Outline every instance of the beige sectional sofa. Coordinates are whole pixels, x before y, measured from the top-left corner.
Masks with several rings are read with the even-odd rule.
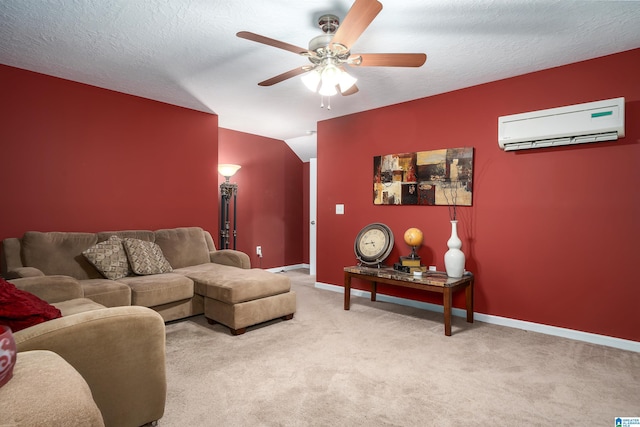
[[[158,312],[165,322],[204,313],[210,323],[218,322],[228,326],[233,334],[241,334],[250,326],[277,318],[291,319],[296,310],[296,299],[287,276],[249,267],[251,259],[244,253],[233,250],[217,250],[209,232],[195,226],[152,231],[144,230],[110,231],[94,233],[28,231],[20,238],[3,239],[2,274],[7,279],[48,276],[62,276],[54,280],[77,280],[81,289],[82,296],[106,307],[133,305],[149,307]],[[159,262],[160,273],[149,275],[147,270],[142,274],[131,273],[116,279],[109,279],[90,261],[87,254],[101,245],[109,245],[112,241],[119,242],[129,258],[124,263],[128,269],[140,259],[127,244],[144,246],[144,242],[152,242],[155,249],[159,248],[165,263]],[[115,256],[112,252],[102,258]]]

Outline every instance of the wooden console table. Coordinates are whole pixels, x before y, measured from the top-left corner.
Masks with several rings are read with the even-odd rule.
[[[378,268],[357,266],[344,267],[344,310],[350,310],[351,279],[355,278],[371,282],[371,301],[376,301],[377,283],[382,283],[395,286],[417,289],[443,294],[445,336],[451,336],[451,320],[452,294],[458,291],[465,290],[466,300],[467,322],[473,323],[473,308],[474,276],[468,272],[461,278],[449,278],[446,273],[429,271],[424,273],[421,277],[417,277],[412,274],[399,272],[389,267]]]

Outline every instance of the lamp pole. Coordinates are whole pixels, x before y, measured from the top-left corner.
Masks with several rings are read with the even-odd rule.
[[[237,217],[237,213],[236,208],[238,184],[229,182],[230,178],[242,167],[238,165],[228,164],[219,164],[218,169],[219,173],[225,177],[225,181],[220,186],[221,193],[220,216],[220,232],[221,242],[220,240],[221,249],[229,249],[229,242],[231,231],[231,220],[229,214],[231,202],[231,198],[233,195],[233,249],[236,249],[237,233],[236,221]]]
[[[231,224],[229,213],[230,212],[231,198],[233,195],[233,249],[236,249],[237,230],[236,223],[237,214],[236,210],[237,194],[238,187],[236,183],[230,184],[228,180],[220,185],[221,193],[221,245],[223,249],[229,249],[229,243],[231,232]]]

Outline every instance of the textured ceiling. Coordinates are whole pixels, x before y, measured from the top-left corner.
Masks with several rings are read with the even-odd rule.
[[[257,83],[307,63],[307,59],[292,53],[235,37],[236,32],[245,30],[306,48],[309,40],[322,32],[316,26],[318,16],[331,12],[343,18],[353,1],[329,0],[1,0],[0,5],[0,63],[202,111],[217,113],[220,127],[285,140],[304,161],[315,156],[315,132],[317,122],[323,120],[604,55],[640,47],[640,1],[382,0],[382,11],[351,49],[357,53],[425,52],[429,58],[422,68],[349,68],[350,73],[358,78],[358,94],[332,97],[330,110],[320,107],[320,97],[306,90],[298,76],[270,87],[259,87]]]

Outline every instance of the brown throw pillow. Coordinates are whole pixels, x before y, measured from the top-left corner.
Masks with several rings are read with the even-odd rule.
[[[173,271],[171,266],[164,256],[161,249],[156,243],[136,239],[124,238],[124,246],[133,272],[138,275],[147,275],[165,273]]]
[[[131,270],[123,244],[122,239],[116,236],[111,236],[108,240],[101,242],[82,252],[83,256],[107,279],[116,280],[120,278],[125,277],[131,274]]]

